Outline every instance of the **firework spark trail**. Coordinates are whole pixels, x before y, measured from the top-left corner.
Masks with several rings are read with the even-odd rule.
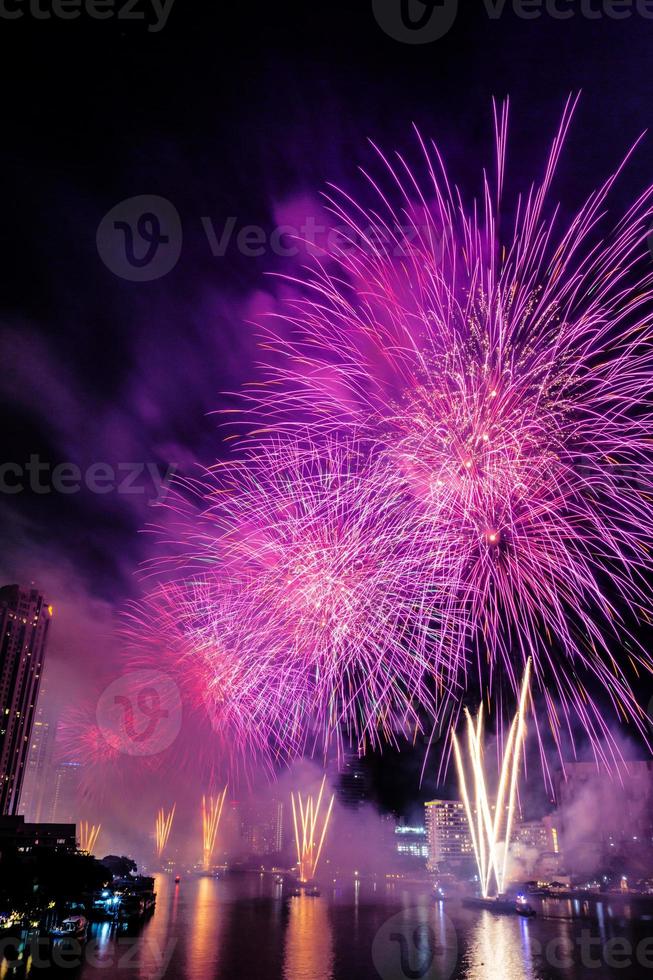
[[[236,779],[240,770],[248,774],[244,760],[249,759],[272,769],[275,762],[288,760],[301,753],[306,743],[308,726],[306,720],[311,714],[311,679],[301,667],[279,652],[280,638],[266,609],[258,609],[242,594],[226,599],[223,576],[218,571],[175,583],[169,583],[152,593],[132,611],[129,623],[130,644],[136,649],[136,666],[166,666],[179,680],[194,725],[210,726],[202,743],[213,766],[217,752],[220,765],[214,776],[218,778],[221,770]]]
[[[155,656],[160,656],[162,633],[176,637],[172,661],[188,661],[216,731],[230,734],[233,745],[282,759],[326,748],[345,734],[360,747],[396,739],[399,730],[413,734],[421,727],[420,710],[434,716],[451,689],[442,679],[448,669],[447,632],[439,628],[432,581],[438,573],[440,594],[447,590],[441,551],[431,556],[414,539],[419,530],[404,519],[411,500],[392,483],[390,470],[381,474],[356,442],[328,438],[319,444],[270,440],[244,459],[216,467],[202,479],[197,490],[201,507],[195,520],[187,518],[182,501],[173,501],[181,512],[184,530],[177,540],[187,549],[174,555],[174,579],[150,595],[151,609],[144,614],[142,603],[135,620],[142,626]]]
[[[57,729],[55,744],[55,758],[59,761],[80,763],[80,781],[77,792],[80,809],[91,803],[96,812],[102,812],[117,793],[131,793],[132,786],[137,793],[146,772],[154,772],[163,767],[165,757],[163,753],[149,756],[133,757],[120,750],[121,746],[129,743],[126,735],[119,726],[103,732],[98,723],[97,706],[102,693],[102,688],[99,684],[94,695],[89,691],[87,697],[64,707]]]
[[[167,814],[163,807],[158,811],[155,823],[155,836],[157,857],[161,858],[166,847],[171,831],[176,808],[176,802]]]
[[[216,798],[202,796],[202,827],[203,861],[204,870],[210,870],[214,850],[228,786],[225,786],[223,790]]]
[[[331,730],[343,723],[354,733],[357,743],[376,742],[378,730],[390,737],[386,718],[403,717],[414,726],[418,723],[415,708],[430,701],[425,676],[437,676],[443,668],[442,644],[433,626],[434,612],[424,603],[423,582],[413,550],[402,539],[415,533],[405,524],[402,500],[387,481],[361,467],[361,450],[333,440],[307,449],[269,441],[249,465],[230,468],[234,491],[226,501],[221,494],[216,514],[227,564],[246,569],[245,616],[252,604],[268,618],[267,630],[261,632],[273,669],[290,676],[298,669],[310,704],[326,730],[325,745]]]
[[[85,853],[92,854],[96,846],[101,828],[100,824],[96,825],[90,824],[86,821],[81,821],[79,828],[79,849]]]
[[[520,761],[526,737],[526,712],[530,689],[531,660],[528,660],[522,683],[518,710],[511,725],[501,764],[493,817],[483,756],[483,708],[481,704],[475,723],[468,711],[465,712],[466,719],[468,754],[474,789],[474,808],[472,806],[462,751],[457,735],[452,728],[452,741],[461,795],[467,819],[483,897],[489,896],[493,878],[497,894],[504,894],[507,877],[508,859],[516,805]]]
[[[503,201],[508,112],[495,112],[498,176],[494,188],[484,176],[482,202],[468,207],[446,173],[440,152],[417,136],[428,179],[424,184],[402,156],[390,160],[377,150],[387,179],[367,178],[377,205],[365,207],[334,187],[328,199],[340,223],[350,229],[347,243],[318,259],[303,279],[289,279],[297,295],[278,315],[284,326],[264,330],[269,370],[261,384],[249,387],[244,425],[254,416],[257,426],[249,441],[295,433],[305,423],[319,442],[320,433],[354,433],[395,470],[386,485],[403,484],[417,506],[404,509],[420,547],[436,555],[449,587],[443,591],[438,574],[432,580],[439,620],[452,639],[463,687],[473,662],[490,696],[506,682],[517,693],[521,666],[532,656],[534,679],[547,707],[549,725],[559,749],[564,729],[573,741],[574,718],[590,734],[597,760],[609,766],[620,757],[608,721],[588,691],[593,684],[607,691],[618,714],[645,732],[645,718],[629,681],[652,662],[633,637],[627,624],[649,616],[650,594],[646,579],[653,540],[653,467],[650,387],[653,376],[653,280],[646,242],[653,212],[653,187],[648,188],[611,230],[600,230],[608,194],[628,159],[588,198],[567,227],[560,227],[558,209],[549,203],[551,187],[576,103],[570,99],[546,164],[544,179],[507,209]],[[627,648],[620,663],[611,650],[617,642]]]
[[[201,734],[193,756],[208,772],[208,781],[221,780],[226,774],[235,779],[247,756],[269,765],[274,755],[274,745],[269,744],[271,730],[277,730],[288,754],[292,754],[291,709],[298,710],[302,700],[287,703],[288,713],[273,715],[273,706],[283,702],[283,693],[292,689],[291,677],[285,678],[285,687],[271,670],[258,634],[250,623],[254,619],[244,614],[242,599],[238,610],[229,597],[229,590],[220,574],[203,572],[181,576],[178,581],[167,581],[151,591],[147,597],[133,606],[125,620],[125,638],[129,644],[129,667],[166,669],[176,678],[181,691],[188,724]]]
[[[121,761],[119,749],[109,743],[98,726],[96,712],[99,693],[95,697],[91,696],[84,702],[66,706],[57,730],[58,751],[63,758],[86,762],[91,767],[105,767]]]
[[[619,714],[645,732],[645,716],[632,690],[631,677],[651,668],[651,659],[629,633],[630,623],[649,616],[650,594],[646,579],[653,542],[653,468],[650,389],[653,376],[653,278],[645,244],[653,211],[653,187],[646,190],[611,231],[600,231],[606,199],[621,168],[590,195],[566,229],[548,199],[575,104],[569,101],[546,164],[544,179],[510,207],[503,204],[508,108],[496,113],[497,177],[494,187],[484,175],[481,202],[468,205],[447,175],[441,154],[417,135],[427,179],[424,183],[401,155],[390,161],[375,147],[386,176],[367,179],[376,203],[366,207],[334,187],[328,201],[349,238],[290,283],[297,296],[279,314],[285,325],[265,332],[269,374],[246,392],[245,427],[255,418],[241,459],[217,466],[167,499],[166,554],[147,568],[159,581],[133,619],[154,661],[162,638],[168,663],[233,755],[258,754],[270,768],[304,752],[326,751],[332,739],[346,737],[360,749],[418,732],[424,715],[438,722],[463,689],[477,678],[488,701],[503,702],[505,687],[518,692],[520,675],[528,660],[559,754],[579,721],[591,739],[596,759],[607,766],[619,760],[619,749],[591,687],[604,689]],[[544,720],[534,716],[545,773]],[[619,659],[611,650],[619,642],[626,650]]]
[[[291,799],[299,875],[300,881],[305,882],[315,879],[336,795],[332,795],[323,815],[322,807],[326,778],[326,774],[322,780],[317,799],[309,794],[304,800],[299,792],[295,801],[295,793],[291,793]]]

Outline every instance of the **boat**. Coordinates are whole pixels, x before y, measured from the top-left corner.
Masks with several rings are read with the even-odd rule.
[[[313,886],[308,890],[306,894],[310,897],[319,897],[321,893],[320,892],[319,888],[317,886]]]
[[[519,895],[515,904],[515,909],[518,915],[525,917],[535,917],[536,915],[535,909],[530,905],[523,895]]]
[[[88,921],[84,916],[78,915],[70,916],[62,921],[60,925],[54,927],[51,931],[51,936],[56,939],[74,939],[81,940],[86,938],[88,927]]]
[[[296,886],[294,887],[293,887],[290,893],[291,897],[301,897],[302,893],[302,889]]]
[[[463,907],[468,908],[482,909],[503,914],[511,914],[516,912],[516,904],[512,901],[498,898],[489,898],[467,897],[462,900]]]
[[[487,898],[469,897],[463,898],[462,903],[463,907],[488,910],[497,914],[518,914],[524,917],[534,917],[536,913],[532,906],[521,895],[515,900],[502,896],[498,896],[494,898]]]
[[[181,879],[180,875],[176,875],[174,880],[176,884],[179,884],[181,880]]]

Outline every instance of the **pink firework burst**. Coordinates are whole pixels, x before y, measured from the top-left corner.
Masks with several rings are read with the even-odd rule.
[[[192,487],[201,502],[191,517],[179,498],[174,507],[182,514],[171,578],[152,592],[147,601],[155,612],[145,618],[147,636],[154,636],[147,623],[169,624],[179,635],[178,663],[192,662],[198,699],[208,709],[215,731],[231,734],[232,744],[280,759],[350,740],[362,749],[419,729],[424,710],[434,718],[450,694],[449,631],[438,619],[433,582],[438,581],[438,595],[446,594],[447,575],[437,565],[446,553],[420,547],[421,523],[406,519],[407,508],[415,507],[395,469],[377,462],[354,441],[326,437],[319,445],[270,437],[244,459],[217,466]],[[170,573],[170,561],[155,562],[156,571]]]
[[[305,690],[297,688],[289,671],[284,677],[272,668],[272,663],[262,647],[259,630],[265,621],[248,615],[244,598],[229,587],[227,572],[223,575],[214,559],[206,561],[207,569],[200,572],[176,569],[177,580],[168,579],[133,606],[124,623],[131,666],[164,668],[178,680],[185,711],[185,733],[180,745],[186,747],[190,736],[194,763],[218,780],[227,778],[232,782],[249,775],[250,763],[272,768],[276,762],[285,760],[302,751],[297,744],[300,731],[298,721],[308,709]]]
[[[416,576],[424,590],[418,608],[431,605],[433,619],[445,625],[463,684],[473,661],[490,695],[506,681],[516,691],[528,656],[556,741],[579,720],[591,737],[598,758],[609,764],[616,751],[607,719],[589,694],[597,682],[620,712],[644,731],[645,719],[628,679],[652,664],[627,628],[650,613],[648,580],[653,524],[653,459],[651,453],[651,386],[653,379],[653,274],[646,241],[653,212],[653,188],[648,188],[616,222],[604,228],[608,194],[628,158],[564,225],[549,197],[575,103],[568,102],[540,181],[506,208],[503,203],[508,108],[496,113],[496,182],[483,178],[481,198],[468,206],[448,176],[439,151],[418,137],[425,179],[419,177],[400,154],[391,160],[378,151],[385,173],[378,180],[366,175],[377,204],[367,209],[336,188],[328,200],[350,239],[315,263],[303,279],[291,280],[298,296],[281,315],[285,326],[266,330],[265,347],[273,351],[264,383],[248,389],[249,411],[280,438],[307,423],[317,438],[348,431],[369,446],[389,486],[403,485],[415,505],[405,507],[402,555],[406,564],[429,551],[437,576]],[[285,610],[308,601],[311,577],[288,573]],[[374,536],[375,493],[362,489],[368,537]],[[384,607],[397,623],[410,615],[389,589]],[[329,591],[318,585],[325,602],[319,615],[329,617]],[[357,631],[356,613],[346,621]],[[326,645],[322,662],[331,670]],[[263,588],[261,601],[275,601]],[[356,664],[367,671],[369,656]]]

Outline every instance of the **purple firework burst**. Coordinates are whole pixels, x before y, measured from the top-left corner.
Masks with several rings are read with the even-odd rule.
[[[194,704],[209,713],[214,731],[245,754],[255,753],[273,763],[307,752],[326,752],[330,744],[355,743],[360,749],[420,731],[425,716],[436,717],[452,695],[451,630],[440,621],[440,606],[450,578],[445,551],[422,546],[423,528],[403,480],[386,460],[377,460],[355,440],[326,436],[317,443],[270,437],[246,457],[217,466],[183,489],[192,490],[191,500],[180,492],[173,503],[174,523],[165,534],[175,542],[174,555],[155,560],[153,571],[164,580],[132,611],[128,633],[139,651],[139,663],[156,661],[166,649],[169,663],[183,673]],[[455,609],[441,605],[452,618]]]
[[[652,271],[646,241],[653,211],[653,188],[648,188],[616,223],[605,227],[606,198],[629,156],[564,225],[550,200],[552,183],[575,105],[570,99],[545,164],[543,178],[508,207],[503,204],[508,111],[495,111],[497,181],[483,177],[481,197],[468,206],[449,178],[438,149],[418,136],[426,179],[420,178],[399,153],[391,160],[377,150],[384,169],[379,179],[366,175],[377,204],[367,208],[334,187],[327,200],[348,234],[341,246],[317,259],[301,280],[291,279],[297,298],[265,330],[265,348],[272,351],[263,383],[247,388],[248,411],[260,428],[251,438],[264,445],[260,424],[276,432],[280,447],[285,435],[308,424],[321,456],[321,440],[345,433],[364,442],[384,480],[412,499],[403,510],[402,555],[420,564],[421,609],[427,607],[449,638],[455,678],[465,685],[473,663],[491,698],[507,682],[515,691],[528,656],[556,741],[579,720],[592,739],[597,757],[608,764],[616,751],[609,725],[590,692],[598,682],[620,713],[644,731],[645,719],[629,680],[652,662],[628,629],[639,618],[649,619],[650,593],[647,581],[653,525],[653,480],[651,398],[653,375]],[[343,644],[325,647],[322,656],[356,664],[357,648]],[[368,516],[379,504],[362,485],[360,507]],[[366,603],[364,586],[353,610],[352,628]],[[388,591],[386,609],[394,609],[395,595]],[[275,605],[272,591],[260,599]],[[433,577],[423,553],[431,554]],[[373,520],[364,534],[376,535]],[[405,617],[406,606],[390,615]]]

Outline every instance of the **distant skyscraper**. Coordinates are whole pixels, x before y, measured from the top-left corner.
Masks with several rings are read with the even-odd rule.
[[[51,793],[44,801],[43,807],[46,820],[55,823],[73,823],[77,821],[81,793],[80,790],[83,771],[81,763],[74,761],[62,761],[57,764],[54,770],[54,776]]]
[[[30,745],[52,608],[47,606],[43,597],[36,589],[11,585],[0,588],[0,813],[13,815],[17,814]]]
[[[53,787],[53,772],[52,761],[55,738],[55,727],[48,702],[47,681],[48,670],[47,665],[42,674],[41,687],[37,704],[20,804],[20,812],[24,815],[27,822],[38,823],[45,821],[49,801],[52,797]]]
[[[248,853],[258,856],[277,854],[283,849],[283,822],[284,808],[281,800],[273,799],[260,801],[252,800],[243,808],[242,821],[242,841]]]
[[[425,804],[425,820],[428,843],[428,857],[427,866],[431,871],[450,872],[463,871],[473,863],[473,849],[464,806],[461,801],[443,800],[434,800]]]
[[[351,810],[359,809],[365,802],[368,796],[368,783],[365,768],[356,750],[345,750],[339,762],[336,759],[337,777],[334,781],[338,800],[341,806]]]
[[[243,836],[243,805],[240,800],[230,799],[225,803],[225,811],[222,818],[220,828],[220,836],[222,841],[228,842],[228,850],[232,855],[240,855],[244,847]]]

